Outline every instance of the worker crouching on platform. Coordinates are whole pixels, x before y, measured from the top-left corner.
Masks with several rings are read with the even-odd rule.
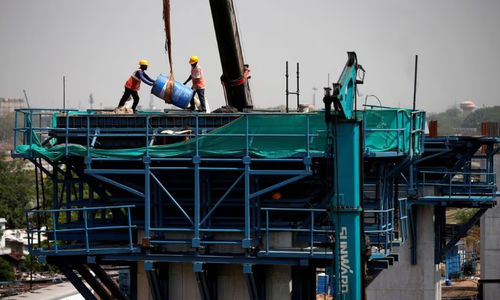
[[[194,99],[195,93],[198,94],[199,99],[200,103],[200,111],[206,112],[206,106],[204,94],[206,85],[201,66],[197,65],[199,60],[197,56],[191,56],[189,63],[192,67],[191,74],[188,78],[184,83],[185,86],[191,79],[193,85],[192,88],[195,92],[190,102],[190,109],[195,111],[195,104]]]
[[[135,114],[139,99],[138,91],[140,88],[141,81],[150,86],[154,85],[154,80],[149,77],[145,72],[148,67],[148,60],[141,60],[139,63],[139,68],[133,72],[125,84],[125,90],[123,95],[119,103],[118,108],[123,107],[126,101],[132,96],[134,101],[132,108]]]

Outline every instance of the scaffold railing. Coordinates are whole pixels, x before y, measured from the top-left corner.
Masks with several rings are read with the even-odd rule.
[[[260,211],[264,212],[265,218],[264,226],[260,230],[264,233],[265,249],[262,255],[268,256],[275,255],[284,255],[290,252],[301,252],[313,256],[319,253],[323,255],[328,251],[331,256],[333,241],[328,238],[334,235],[334,231],[332,225],[315,225],[318,219],[318,215],[322,216],[324,219],[328,217],[327,209],[303,209],[293,208],[271,207],[262,207]],[[303,234],[305,245],[299,249],[288,249],[284,246],[271,246],[270,234],[274,232],[289,232]],[[303,214],[306,221],[301,224],[291,224],[284,222],[281,226],[271,224],[271,214],[280,215],[289,212]],[[321,244],[326,246],[320,247],[315,245]]]
[[[425,112],[393,108],[370,106],[370,109],[361,111],[359,118],[363,120],[364,149],[365,155],[372,156],[392,156],[408,155],[411,157],[423,154],[423,141],[425,134]]]
[[[26,210],[25,214],[27,225],[27,232],[28,246],[30,253],[35,253],[41,255],[52,252],[56,254],[63,252],[69,252],[74,253],[79,250],[84,253],[90,254],[96,252],[108,251],[114,254],[118,249],[133,252],[135,249],[133,242],[133,231],[138,227],[132,224],[131,215],[131,209],[135,205],[116,205],[114,206],[106,206],[42,210],[36,209]],[[110,240],[120,241],[121,247],[114,245],[112,249],[107,249]],[[96,233],[104,234],[106,238],[96,239]],[[115,220],[118,213],[126,220],[119,221]],[[106,241],[102,247],[96,240],[102,240]],[[48,227],[42,227],[42,222],[48,225]],[[111,219],[114,215],[115,219]]]
[[[496,183],[496,173],[483,170],[476,170],[474,171],[420,171],[422,179],[420,185],[422,188],[422,195],[423,199],[428,198],[446,198],[450,201],[495,201],[497,188]],[[429,190],[430,186],[439,190],[439,195],[433,190]],[[442,181],[444,177],[445,182]],[[437,177],[438,179],[432,179]]]

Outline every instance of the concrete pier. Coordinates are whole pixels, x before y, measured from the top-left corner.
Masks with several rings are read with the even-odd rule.
[[[170,263],[168,268],[169,270],[168,274],[169,288],[169,299],[201,299],[199,290],[192,263]]]
[[[209,270],[210,282],[216,290],[217,300],[229,300],[238,299],[245,300],[250,299],[249,292],[242,264],[211,264],[206,266]],[[284,265],[268,265],[259,267],[258,275],[254,273],[260,280],[257,288],[265,291],[267,300],[284,300],[292,298],[292,267]],[[193,267],[193,263],[183,263],[168,263],[168,299],[201,299],[201,297],[196,275]],[[137,299],[152,299],[151,289],[149,285],[147,274],[144,268],[144,263],[138,263],[137,278]],[[269,245],[271,249],[284,248],[289,248],[293,246],[292,242],[293,238],[290,232],[271,233],[269,237]],[[230,245],[217,245],[212,248],[217,252],[238,253],[242,251],[241,247]],[[183,246],[167,245],[164,249],[179,251],[184,251],[188,250],[189,246]],[[236,239],[238,234],[219,234],[217,238]],[[181,236],[187,235],[182,233],[169,233],[169,238]],[[138,237],[142,238],[142,231]],[[155,268],[161,267],[157,264]],[[261,275],[265,277],[261,280]]]
[[[440,279],[441,271],[439,265],[434,264],[434,252],[435,246],[434,235],[434,206],[415,206],[417,217],[417,265],[411,265],[411,242],[409,241],[401,247],[395,249],[395,253],[399,253],[399,261],[380,273],[369,286],[367,289],[367,298],[370,300],[397,300],[401,299],[416,300],[420,300],[441,299],[441,292]]]
[[[481,237],[480,248],[481,252],[480,256],[481,262],[481,279],[500,279],[500,205],[488,210],[482,217],[480,224],[480,233]],[[500,284],[496,283],[484,284],[484,299],[496,299],[500,293]],[[496,183],[498,187],[500,184],[500,155],[496,155],[494,163],[494,171],[496,174]]]

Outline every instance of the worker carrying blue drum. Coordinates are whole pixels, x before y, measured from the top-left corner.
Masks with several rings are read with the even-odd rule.
[[[155,81],[148,76],[145,72],[148,67],[148,60],[140,60],[138,69],[134,71],[125,84],[125,90],[123,95],[119,103],[118,108],[124,107],[126,101],[132,96],[134,101],[132,108],[135,114],[139,99],[138,91],[140,88],[141,81],[150,86],[153,86]]]
[[[192,68],[191,70],[191,74],[188,78],[184,83],[185,86],[191,79],[192,83],[192,88],[195,92],[192,97],[190,103],[190,109],[195,111],[195,106],[194,97],[195,93],[198,94],[199,99],[200,103],[200,111],[206,112],[206,107],[205,98],[204,94],[206,85],[201,66],[197,64],[199,60],[197,56],[191,56],[189,62]]]

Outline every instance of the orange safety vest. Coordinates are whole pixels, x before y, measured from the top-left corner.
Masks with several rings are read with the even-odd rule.
[[[192,68],[191,72],[191,76],[193,85],[193,89],[204,89],[206,86],[205,80],[203,74],[202,68],[198,65],[196,67]]]
[[[125,84],[125,87],[134,91],[138,91],[140,88],[141,80],[136,76],[136,72],[142,69],[140,69],[140,68],[133,72],[133,73],[129,78]]]

